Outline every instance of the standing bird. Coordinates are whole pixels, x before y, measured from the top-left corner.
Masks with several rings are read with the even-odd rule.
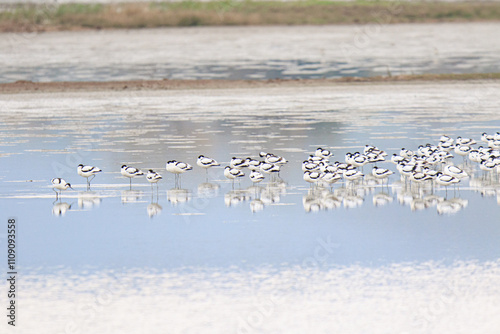
[[[53,189],[56,193],[56,200],[58,199],[59,195],[62,191],[62,190],[66,190],[69,188],[75,190],[70,186],[72,185],[64,180],[65,179],[59,178],[53,178],[51,181],[53,188]],[[59,190],[59,192],[58,193],[55,189]]]
[[[122,165],[121,170],[121,174],[126,177],[128,177],[130,181],[130,190],[131,188],[131,182],[133,177],[140,176],[144,175],[144,173],[140,170],[136,168],[132,167],[128,167],[127,165]]]
[[[447,187],[452,184],[456,184],[460,182],[460,179],[456,178],[456,177],[438,172],[436,177],[435,182],[440,185],[445,186],[446,191],[447,193]]]
[[[382,168],[380,168],[376,166],[374,166],[372,170],[372,174],[376,179],[383,180],[387,179],[390,175],[394,174],[394,172],[388,169]]]
[[[86,178],[87,180],[87,190],[90,189],[90,182],[95,178],[95,174],[103,171],[97,167],[91,166],[84,166],[83,164],[79,164],[77,168],[77,174],[81,176]],[[93,177],[90,179],[89,181],[89,177]]]
[[[231,166],[226,166],[224,170],[224,176],[229,179],[232,180],[233,186],[234,188],[234,179],[239,177],[243,177],[245,174],[240,169],[234,168],[229,167]]]
[[[393,171],[384,168],[380,168],[376,166],[374,166],[372,170],[372,174],[375,178],[380,179],[384,179],[393,174]]]
[[[215,160],[211,158],[206,157],[202,155],[200,155],[197,160],[197,165],[202,168],[205,169],[206,173],[206,179],[208,183],[208,169],[211,167],[216,166],[220,166],[220,164]]]
[[[305,173],[304,171],[303,177],[304,181],[305,181],[311,184],[316,184],[321,180],[322,174],[322,173],[314,171],[306,171]]]
[[[150,169],[146,177],[149,182],[151,183],[151,187],[153,188],[153,184],[156,184],[158,190],[158,184],[157,184],[162,178],[162,176],[158,173],[157,173]]]
[[[180,187],[180,174],[181,174],[187,171],[192,170],[192,166],[187,163],[181,162],[179,162],[175,160],[171,160],[166,163],[166,170],[171,173],[175,174],[175,185],[179,187]]]
[[[268,163],[266,162],[260,165],[260,171],[263,173],[268,174],[275,175],[275,173],[279,173],[280,171],[280,165],[276,164]],[[271,176],[271,181],[273,181],[273,176]]]

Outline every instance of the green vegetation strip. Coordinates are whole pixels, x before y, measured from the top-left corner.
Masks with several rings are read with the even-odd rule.
[[[194,1],[147,3],[84,4],[59,4],[48,3],[44,5],[25,4],[0,6],[0,31],[20,32],[54,30],[139,28],[194,26],[235,25],[252,25],[355,24],[378,23],[382,24],[403,23],[484,21],[500,21],[500,2],[453,2],[449,3],[427,2],[371,1],[334,2],[317,0],[294,1],[290,2],[236,0],[200,2]]]

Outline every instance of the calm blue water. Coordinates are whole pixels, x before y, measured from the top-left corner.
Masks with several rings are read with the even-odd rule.
[[[335,184],[333,189],[313,190],[302,179],[301,162],[319,146],[333,149],[336,159],[343,159],[345,153],[361,150],[368,142],[392,154],[402,147],[414,149],[420,144],[435,143],[442,134],[477,138],[483,131],[494,133],[500,129],[496,83],[443,84],[359,85],[328,87],[198,91],[41,94],[2,96],[0,131],[0,210],[4,220],[12,216],[18,220],[19,271],[25,276],[23,311],[32,318],[20,320],[26,333],[43,323],[44,332],[63,332],[69,321],[76,321],[81,331],[130,332],[140,327],[158,331],[158,326],[173,326],[173,332],[196,331],[237,333],[248,332],[272,332],[281,321],[298,321],[296,332],[311,328],[325,333],[332,328],[354,333],[368,329],[368,324],[352,322],[362,312],[382,317],[387,325],[396,313],[398,330],[418,333],[430,329],[454,330],[457,317],[465,329],[496,310],[498,271],[500,226],[499,183],[497,174],[485,177],[477,171],[457,189],[433,189],[438,203],[432,204],[430,190],[406,189],[395,175],[386,186],[367,180],[365,184],[345,190],[346,184]],[[222,177],[222,169],[212,169],[208,175],[194,164],[198,155],[205,154],[226,165],[232,156],[255,156],[262,150],[281,154],[289,160],[278,183],[267,180],[253,189],[247,177],[233,185]],[[132,190],[118,171],[124,163],[146,170],[152,168],[164,175],[156,191],[142,178],[133,179]],[[182,176],[182,189],[174,189],[173,177],[165,171],[165,162],[173,158],[193,164],[194,170]],[[85,180],[75,173],[78,163],[97,165],[104,171],[93,180],[91,191],[86,192]],[[52,177],[63,177],[76,188],[64,192],[58,201],[49,185]],[[254,310],[276,293],[281,299],[273,305],[273,314],[254,319]],[[456,305],[467,300],[482,311],[476,315],[456,311]],[[447,204],[460,203],[456,212],[440,214],[437,207]],[[79,308],[90,305],[97,310],[92,319]],[[496,326],[492,316],[483,323],[485,333]],[[386,196],[387,205],[374,206],[373,197]],[[128,316],[138,304],[140,320],[132,321]],[[434,300],[444,300],[443,312],[434,310]],[[309,306],[299,312],[292,306],[299,302]],[[308,319],[313,316],[322,321],[312,327]],[[194,313],[196,318],[191,327],[185,324]],[[334,326],[330,312],[341,318]],[[462,158],[454,158],[455,164],[463,164]],[[42,310],[58,310],[53,316]],[[425,199],[428,208],[418,209]],[[148,305],[159,305],[150,313]],[[381,165],[395,170],[390,162]],[[399,307],[409,300],[408,308]]]

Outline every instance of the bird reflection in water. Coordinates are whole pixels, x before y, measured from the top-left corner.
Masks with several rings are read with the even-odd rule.
[[[227,207],[236,206],[243,202],[248,200],[249,198],[248,193],[247,195],[247,190],[243,189],[239,189],[241,190],[232,190],[225,194],[224,199],[225,204]]]
[[[155,197],[154,192],[152,192],[151,195],[151,201],[149,205],[147,207],[147,211],[149,218],[151,218],[155,216],[160,214],[162,210],[163,209],[161,205],[158,204],[158,201],[159,197],[157,192]]]
[[[263,210],[265,206],[275,204],[280,202],[282,196],[286,194],[287,190],[287,185],[285,181],[281,179],[276,179],[278,180],[269,183],[265,186],[259,186],[255,184],[245,189],[232,190],[226,193],[224,197],[224,202],[227,207],[231,207],[236,206],[244,202],[250,202],[250,210],[253,212],[258,212]]]
[[[393,202],[393,197],[389,194],[385,192],[382,191],[375,194],[372,199],[373,203],[373,205],[377,207],[384,206]]]
[[[57,200],[53,202],[52,213],[55,216],[64,216],[68,210],[69,211],[71,208],[72,204],[66,203],[68,202],[62,202]]]
[[[184,203],[189,202],[191,198],[191,194],[187,189],[173,188],[169,190],[167,190],[167,200],[174,205],[176,205]]]
[[[83,192],[79,192],[78,195],[78,207],[81,209],[85,210],[89,210],[99,206],[101,202],[101,199],[96,192],[92,191],[87,191]]]
[[[135,203],[139,201],[143,196],[143,192],[138,190],[123,190],[121,193],[121,200],[122,204]]]
[[[206,182],[204,183],[200,183],[198,186],[197,191],[198,197],[203,198],[214,198],[218,196],[220,187],[218,184],[210,183]]]
[[[468,206],[468,200],[459,198],[452,198],[452,199],[440,201],[437,205],[437,210],[438,214],[442,215],[445,214],[452,215],[450,214],[455,214]]]

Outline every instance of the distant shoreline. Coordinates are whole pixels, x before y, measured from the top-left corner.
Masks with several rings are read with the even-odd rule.
[[[44,5],[28,4],[8,4],[0,5],[0,32],[30,32],[108,29],[131,29],[169,27],[255,25],[315,25],[338,24],[380,24],[413,23],[500,21],[500,2],[409,2],[387,1],[364,1],[336,2],[320,0],[310,0],[285,2],[275,1],[241,1],[227,0],[202,2],[194,1],[137,3],[87,4],[56,4],[48,3]]]
[[[474,73],[472,74],[428,74],[420,75],[382,76],[362,78],[352,77],[348,77],[336,79],[298,79],[254,80],[138,80],[103,82],[43,82],[19,81],[11,83],[0,84],[0,94],[11,94],[45,92],[106,91],[167,90],[210,89],[255,88],[278,87],[299,87],[332,86],[340,84],[372,83],[417,82],[436,82],[494,80],[500,80],[500,73]]]

